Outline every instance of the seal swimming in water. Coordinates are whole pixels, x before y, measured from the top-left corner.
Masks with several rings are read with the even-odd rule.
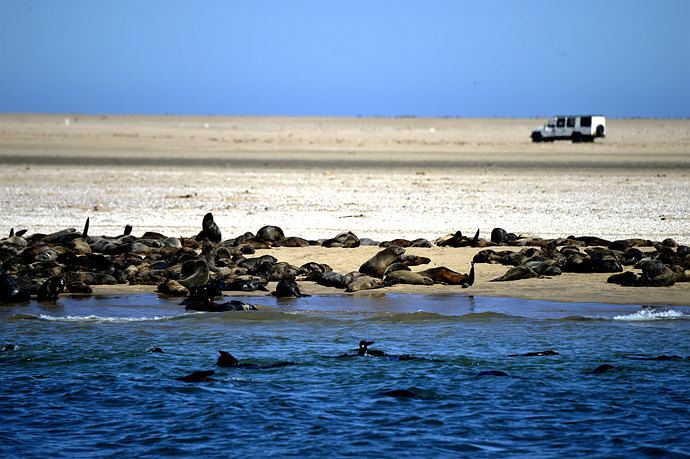
[[[489,376],[507,377],[509,374],[505,372],[498,370],[485,370],[477,373],[476,376],[480,377]]]
[[[376,342],[363,339],[358,343],[358,352],[355,354],[350,354],[346,353],[336,356],[336,358],[362,357],[366,355],[377,357],[385,357],[389,355],[384,352],[379,350],[368,349],[368,347]]]
[[[188,383],[203,382],[212,382],[216,380],[210,377],[215,374],[215,370],[202,370],[200,371],[196,371],[189,374],[185,376],[180,377],[176,377],[173,379],[180,381]]]
[[[346,353],[336,356],[336,358],[345,358],[369,356],[374,357],[383,357],[395,360],[407,361],[412,360],[424,360],[429,361],[442,362],[442,360],[429,359],[424,357],[418,357],[407,354],[391,355],[383,351],[375,349],[369,349],[369,346],[376,343],[374,341],[370,341],[363,339],[358,343],[358,352],[355,354],[350,354]]]
[[[405,249],[398,246],[392,245],[379,252],[360,266],[359,272],[377,278],[382,278],[387,268],[396,261],[396,258],[405,253]]]
[[[258,310],[256,306],[236,300],[232,300],[224,303],[215,303],[211,298],[200,298],[198,299],[190,300],[185,306],[186,310],[190,311],[207,312],[220,312],[243,311]]]
[[[533,352],[529,352],[521,354],[512,354],[508,356],[510,357],[526,357],[543,356],[547,356],[560,355],[559,352],[553,349],[547,349],[549,350]]]
[[[223,350],[219,350],[219,356],[215,365],[225,368],[261,369],[268,369],[299,365],[299,362],[283,361],[267,364],[258,364],[241,362],[231,354],[228,352]]]
[[[600,374],[615,369],[616,367],[612,365],[608,364],[603,364],[601,365],[600,365],[590,372],[587,374],[594,374],[592,375]]]

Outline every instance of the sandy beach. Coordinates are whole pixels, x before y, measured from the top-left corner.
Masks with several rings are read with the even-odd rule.
[[[612,240],[633,237],[661,240],[669,237],[681,244],[690,244],[690,122],[686,120],[607,120],[607,138],[592,144],[532,144],[528,133],[544,121],[537,119],[505,119],[150,117],[0,115],[0,217],[2,233],[25,227],[31,233],[81,227],[86,217],[91,217],[91,234],[118,235],[125,224],[133,224],[135,235],[154,230],[169,235],[191,236],[198,232],[203,214],[212,212],[226,239],[270,224],[280,226],[287,235],[316,239],[332,237],[343,230],[380,241],[396,238],[436,238],[459,230],[471,236],[478,228],[486,239],[494,226],[522,235],[553,237],[592,235]],[[455,293],[585,302],[690,305],[690,284],[684,283],[665,288],[627,288],[606,284],[607,274],[567,274],[549,279],[533,279],[502,283],[487,282],[507,271],[505,266],[477,264],[477,283],[471,288],[397,286],[362,294],[393,292]],[[309,260],[323,262],[342,272],[356,269],[378,248],[328,249],[312,247],[303,249],[273,249],[269,252],[281,260],[298,265]],[[408,249],[408,253],[431,257],[431,266],[445,266],[466,273],[476,249]],[[305,293],[334,292],[305,282]],[[96,292],[137,290],[127,286],[100,289]]]

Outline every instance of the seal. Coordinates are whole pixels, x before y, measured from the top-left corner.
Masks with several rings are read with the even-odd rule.
[[[256,235],[256,238],[265,242],[272,243],[285,239],[285,236],[283,230],[276,226],[268,225],[259,229]]]
[[[608,364],[602,364],[597,367],[587,374],[597,375],[595,374],[601,374],[605,372],[610,371],[616,368],[615,366]]]
[[[683,360],[683,357],[676,355],[660,355],[656,356],[638,355],[626,355],[625,358],[630,359],[637,360],[660,361],[672,361]]]
[[[205,312],[219,312],[242,311],[258,310],[256,306],[236,300],[232,300],[228,302],[218,304],[209,298],[196,298],[185,303],[186,310]]]
[[[203,217],[202,224],[202,230],[196,237],[196,241],[201,241],[205,238],[212,242],[220,243],[222,238],[220,229],[214,221],[213,213],[209,212]]]
[[[275,291],[271,294],[278,298],[294,298],[309,297],[310,295],[301,293],[301,292],[297,283],[293,276],[292,278],[288,277],[280,280],[277,285]]]
[[[399,284],[418,285],[433,285],[434,281],[430,278],[415,272],[403,270],[397,270],[387,274],[384,280],[386,286],[390,286]]]
[[[516,266],[509,269],[504,275],[497,278],[491,280],[490,282],[494,282],[509,281],[538,277],[538,274],[530,268],[526,266]]]
[[[310,276],[313,281],[320,285],[328,287],[340,288],[344,289],[348,287],[345,281],[345,277],[341,274],[333,271],[326,272],[317,274]]]
[[[380,288],[384,286],[384,283],[382,279],[359,273],[348,273],[343,279],[346,284],[346,292],[355,292],[365,290]]]
[[[5,304],[29,302],[30,300],[30,292],[23,288],[21,288],[14,278],[10,275],[4,272],[0,273],[0,302]]]
[[[389,355],[384,352],[380,350],[373,349],[369,349],[368,346],[376,343],[373,341],[368,341],[362,338],[358,345],[358,351],[355,356],[361,357],[366,355],[374,357],[386,357]]]
[[[176,377],[173,379],[180,381],[188,383],[205,382],[212,382],[216,380],[210,377],[216,373],[212,370],[203,370],[201,371],[196,371],[189,374],[185,376],[180,377]]]
[[[425,257],[409,254],[403,254],[397,257],[396,261],[403,264],[407,266],[417,266],[430,263],[431,259],[427,257]]]
[[[236,279],[228,283],[225,283],[225,287],[224,290],[233,291],[241,291],[246,292],[257,291],[268,291],[264,284],[256,280],[250,279]]]
[[[66,284],[64,278],[61,276],[52,276],[43,283],[39,288],[37,292],[37,301],[57,301],[59,294],[64,292],[66,288]]]
[[[358,237],[352,232],[348,232],[344,233],[341,233],[333,238],[324,240],[321,246],[330,248],[334,247],[351,248],[360,247],[360,241]]]
[[[395,262],[390,265],[389,265],[384,274],[384,277],[393,272],[396,271],[402,270],[407,271],[411,271],[411,270],[408,266],[403,263],[397,262]]]
[[[512,354],[508,356],[510,357],[526,357],[543,356],[547,356],[560,355],[559,352],[553,349],[547,349],[549,350],[533,352],[529,352],[521,354]]]
[[[223,350],[219,350],[219,356],[215,365],[225,368],[261,369],[268,369],[299,365],[299,362],[283,361],[267,364],[258,364],[243,362],[241,362],[231,354],[228,352]]]
[[[209,268],[207,264],[204,260],[194,260],[192,263],[194,268],[194,272],[189,276],[178,281],[181,285],[188,289],[192,287],[207,284],[209,280],[210,272]]]
[[[405,253],[405,249],[398,246],[392,245],[379,252],[360,266],[359,271],[360,272],[367,275],[378,278],[382,278],[388,266],[395,262],[397,257]]]
[[[505,377],[509,376],[509,374],[505,372],[498,370],[485,370],[477,373],[476,376],[480,377],[489,376],[494,376]]]
[[[473,285],[475,279],[474,268],[475,261],[471,261],[470,274],[463,274],[452,270],[446,267],[438,267],[425,270],[419,272],[420,275],[425,276],[433,280],[435,283],[451,285],[460,285],[466,288]]]
[[[174,296],[186,296],[189,294],[189,290],[177,281],[173,280],[167,280],[157,286],[157,291],[164,294]]]

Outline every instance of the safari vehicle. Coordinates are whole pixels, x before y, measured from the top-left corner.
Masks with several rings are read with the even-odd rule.
[[[575,143],[584,142],[593,142],[596,137],[605,137],[606,133],[605,117],[601,115],[560,115],[549,118],[542,128],[535,129],[531,134],[531,138],[533,142],[548,142],[556,140],[571,140]]]

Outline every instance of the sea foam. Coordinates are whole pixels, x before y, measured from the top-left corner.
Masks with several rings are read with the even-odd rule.
[[[158,321],[171,319],[174,317],[163,317],[159,316],[149,317],[103,317],[95,315],[83,316],[53,316],[41,314],[36,318],[40,320],[60,322],[94,323],[130,323],[135,322]]]
[[[668,320],[686,319],[690,318],[690,315],[682,314],[684,313],[670,309],[659,309],[645,308],[641,310],[631,314],[626,315],[614,316],[613,319],[623,321],[645,321]]]

